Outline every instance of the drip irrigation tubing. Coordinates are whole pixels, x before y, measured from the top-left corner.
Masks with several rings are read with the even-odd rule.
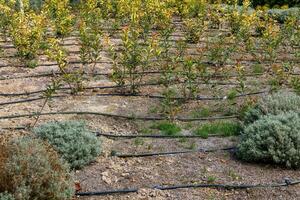
[[[99,137],[115,138],[127,139],[138,138],[145,138],[162,139],[177,139],[188,138],[186,139],[193,138],[199,138],[203,139],[203,136],[193,135],[175,135],[171,136],[167,135],[133,135],[135,134],[127,135],[120,135],[105,133],[95,132],[93,133],[96,133],[96,136]],[[207,136],[210,137],[223,137],[223,135],[213,134],[211,134]]]
[[[294,186],[300,184],[300,180],[284,179],[282,183],[278,183],[256,184],[225,184],[227,183],[221,184],[188,184],[172,185],[166,186],[158,185],[147,187],[148,189],[163,190],[172,190],[181,189],[202,188],[211,188],[215,189],[232,190],[241,190],[259,188],[270,188],[287,187]],[[107,190],[103,191],[83,192],[76,192],[75,196],[98,196],[109,195],[118,194],[137,193],[141,188],[134,188],[130,189],[126,188],[127,189]]]
[[[262,59],[258,62],[255,58],[251,59],[240,58],[236,58],[236,60],[238,60],[241,62],[255,62],[267,64],[270,63],[274,63],[266,59]],[[281,59],[276,59],[277,63],[283,63],[281,62],[287,60],[294,63],[300,63],[299,59],[295,58],[283,58]],[[0,65],[0,68],[19,67],[27,67],[23,64],[3,64],[5,65]],[[36,68],[37,67],[44,66],[57,66],[57,64],[55,63],[50,63],[46,64],[37,64]],[[98,61],[94,63],[101,64],[112,64],[112,61]],[[80,61],[71,61],[67,63],[70,64],[81,64],[84,62]],[[205,61],[207,62],[202,62],[198,64],[214,65],[215,64],[209,61]],[[189,52],[188,55],[193,56],[198,56],[200,55],[199,53],[195,53]],[[81,51],[70,51],[67,53],[72,54],[77,54]],[[4,58],[15,58],[15,56],[13,55],[11,56],[1,57]],[[229,62],[224,63],[228,65],[230,64],[233,65],[237,63],[233,62],[231,63]],[[154,60],[157,61],[164,61],[162,60]],[[119,64],[121,64],[120,62]]]
[[[211,149],[200,149],[194,150],[178,151],[160,152],[141,153],[132,153],[134,154],[126,153],[111,152],[112,156],[113,156],[121,158],[131,158],[148,157],[156,156],[171,155],[183,154],[196,153],[205,153],[221,151],[225,151],[234,152],[236,151],[236,147],[227,147],[229,148]]]
[[[47,89],[42,89],[40,90],[32,91],[17,93],[0,93],[0,96],[8,97],[17,96],[22,96],[26,95],[27,96],[35,94],[39,94],[47,91],[45,90]],[[102,86],[96,86],[84,87],[83,90],[104,89],[109,89],[126,88],[132,86],[129,84],[125,85],[122,85]],[[234,83],[218,82],[199,82],[196,84],[213,85],[238,85],[238,83]],[[162,82],[157,82],[155,83],[143,83],[135,85],[135,86],[139,87],[156,86],[165,84]],[[58,88],[57,91],[68,90],[72,89],[69,87],[60,87],[62,88]],[[172,81],[169,83],[176,84],[182,84],[185,82],[183,81],[178,81],[174,80],[176,81]]]
[[[0,131],[1,129],[6,130],[26,130],[30,128],[25,126],[20,126],[18,127],[0,127]]]
[[[156,99],[164,99],[167,97],[156,95],[150,95],[144,94],[146,95],[138,94],[131,94],[111,93],[103,94],[105,93],[101,94],[97,94],[96,96],[100,97],[110,97],[114,96],[127,97],[142,97]],[[178,100],[184,100],[203,101],[220,101],[225,100],[228,98],[226,97],[198,97],[200,96],[194,98],[174,97],[169,99]],[[44,97],[37,97],[35,98],[22,99],[18,100],[5,102],[0,102],[0,106],[11,105],[29,102],[38,101],[46,98]],[[248,96],[263,94],[271,92],[269,91],[262,91],[260,92],[248,93],[235,96],[235,98],[242,98]],[[51,99],[69,97],[66,95],[55,95],[57,96],[52,96]],[[75,97],[80,96],[94,96],[92,95],[80,94],[82,95],[74,95]],[[8,97],[13,95],[10,94],[8,95],[6,94],[0,94],[0,96],[4,96]]]
[[[68,111],[64,112],[52,112],[40,113],[20,114],[4,116],[0,116],[0,120],[9,119],[14,119],[28,117],[44,116],[59,115],[90,115],[108,117],[120,119],[134,120],[151,121],[158,121],[167,120],[170,118],[166,117],[153,117],[145,116],[147,117],[137,116],[121,115],[108,113],[96,112],[91,112],[85,111],[87,112],[81,111]],[[239,116],[235,115],[231,115],[233,116],[218,116],[214,117],[198,118],[191,118],[175,117],[172,119],[179,121],[187,122],[196,121],[211,121],[227,119],[235,119]]]
[[[207,44],[209,44],[214,43],[205,40],[201,40],[196,44],[188,43],[187,45],[187,49],[190,50],[199,49],[200,47],[196,45]],[[78,41],[77,43],[73,42],[75,43],[71,43],[61,44],[62,47],[79,46],[80,46],[80,43]],[[0,49],[15,49],[15,46],[13,45],[2,45],[1,47],[0,45]],[[264,53],[264,50],[262,49],[257,49],[253,52],[256,53]],[[285,53],[294,54],[291,50],[291,52],[283,51],[279,51],[276,53],[281,54]],[[223,44],[227,45],[231,45],[236,43],[234,43],[226,42]],[[122,44],[116,44],[113,46],[118,47],[122,47]],[[177,40],[170,40],[168,41],[175,42],[179,40]],[[181,37],[184,35],[177,35],[175,36]],[[172,45],[172,48],[176,48],[176,46],[174,45]],[[79,53],[79,51],[72,51],[75,53]],[[242,51],[242,53],[247,53],[247,51]],[[70,41],[75,39],[72,38]],[[141,45],[144,45],[142,42]],[[296,48],[298,47],[293,47]],[[76,41],[76,39],[74,40]]]
[[[18,64],[10,65],[12,64],[8,64],[4,65],[0,65],[0,68],[16,67],[24,67],[29,68],[27,67],[23,64]],[[43,66],[48,67],[52,66],[56,66],[59,64],[55,63],[42,63],[44,64],[39,64],[35,67]],[[81,64],[84,62],[80,61],[69,61],[68,64]],[[100,61],[95,63],[105,63],[109,64],[113,62],[105,61]]]
[[[108,93],[106,94],[98,94],[95,96],[115,96],[134,97],[142,97],[156,99],[164,99],[167,97],[159,95],[140,94],[130,94],[112,93]],[[181,97],[170,97],[170,99],[175,100],[186,100],[203,101],[216,101],[225,100],[229,98],[227,96],[221,97],[204,97],[198,96],[196,97],[187,97],[189,98]],[[233,97],[235,98],[240,98],[242,97],[256,95],[265,94],[270,92],[270,90],[266,91],[263,91],[248,93],[237,95]]]
[[[112,190],[103,191],[91,192],[78,192],[74,195],[79,196],[101,196],[106,195],[121,194],[134,193],[138,192],[138,189],[134,189],[134,188],[132,189],[128,189]]]
[[[22,99],[13,101],[5,102],[0,102],[0,106],[10,105],[23,103],[37,101],[45,99],[45,97],[36,97],[38,98]],[[57,98],[61,98],[66,97],[68,96],[59,95],[55,95],[57,96],[53,96],[49,99]]]
[[[46,73],[37,74],[22,76],[11,76],[3,77],[5,76],[0,77],[0,80],[6,80],[19,79],[34,78],[47,77],[55,75],[58,75],[62,74],[58,71],[54,72]],[[203,78],[227,78],[238,77],[241,75],[235,74],[222,75],[220,74],[213,74],[209,75],[196,75],[196,77]],[[131,74],[144,75],[153,75],[166,73],[167,74],[171,73],[178,74],[183,73],[183,71],[172,72],[160,71],[147,71],[143,72],[136,72]],[[105,76],[109,77],[113,75],[113,73],[88,73],[84,72],[83,75],[94,76]],[[265,73],[249,73],[242,76],[249,77],[253,77],[265,75]],[[289,73],[289,75],[294,76],[300,76],[300,73]],[[124,74],[128,74],[130,73],[126,73]]]
[[[40,90],[28,92],[16,93],[0,93],[0,96],[8,97],[17,96],[24,96],[24,95],[28,96],[34,94],[39,94],[47,91],[45,90],[47,89],[44,89]],[[110,89],[121,88],[130,87],[130,85],[118,86],[119,85],[115,85],[111,86],[96,86],[86,87],[82,89],[84,90],[101,89]],[[147,86],[151,86],[160,85],[163,83],[147,83],[145,84],[141,84],[137,85],[138,87]],[[62,87],[58,89],[57,90],[57,91],[68,90],[72,89],[69,87]]]

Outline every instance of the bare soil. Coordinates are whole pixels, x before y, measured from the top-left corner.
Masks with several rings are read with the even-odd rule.
[[[224,190],[203,188],[199,189],[181,189],[166,191],[148,189],[156,185],[168,185],[206,183],[249,184],[282,183],[285,178],[300,179],[300,171],[287,169],[267,164],[251,164],[242,162],[236,159],[232,153],[219,151],[212,153],[195,153],[147,157],[143,158],[119,158],[110,155],[113,150],[122,153],[160,152],[185,150],[202,148],[207,149],[218,149],[237,145],[238,137],[224,138],[194,139],[183,140],[177,139],[119,139],[113,140],[101,137],[103,153],[96,161],[83,169],[74,172],[75,179],[81,186],[80,192],[132,188],[141,188],[137,193],[96,197],[78,197],[78,199],[96,200],[105,199],[153,199],[157,200],[172,199],[255,199],[259,200],[264,199],[285,200],[300,199],[300,185],[287,187],[258,189],[236,190]],[[156,115],[150,110],[159,105],[159,100],[139,97],[98,97],[94,94],[113,92],[111,90],[97,90],[85,91],[77,96],[70,96],[63,98],[55,98],[46,105],[44,112],[59,111],[82,111],[101,112],[128,115],[134,114],[139,116]],[[150,126],[151,122],[132,121],[115,119],[97,116],[57,115],[53,116],[42,116],[37,124],[53,120],[84,120],[90,129],[113,134],[137,134],[141,128]],[[52,81],[50,77],[0,80],[0,93],[13,93],[28,92],[43,89]],[[32,134],[28,131],[4,129],[32,125],[35,120],[34,118],[17,118],[19,119],[0,120],[0,142],[6,142],[9,138]],[[225,100],[216,102],[212,101],[192,102],[183,106],[179,112],[181,116],[191,117],[190,111],[205,106],[217,110],[214,114],[218,115],[242,104],[244,100],[239,100],[233,104]],[[43,104],[43,100],[32,102],[0,106],[0,116],[38,112]],[[34,69],[30,69],[22,67],[0,67],[0,77],[11,77],[50,72],[57,69],[57,66],[40,66]],[[212,86],[202,85],[201,96],[226,96],[233,86],[223,85]],[[269,89],[266,84],[267,76],[248,78],[247,92]],[[84,86],[106,86],[115,84],[108,77],[102,76],[88,77]],[[161,87],[142,87],[140,92],[146,94],[160,94]],[[4,102],[40,96],[36,95],[22,96],[0,97],[0,102]],[[96,68],[98,72],[111,72],[110,64],[97,64]],[[0,59],[0,65],[16,62],[16,58]],[[66,44],[78,43],[75,38],[71,37],[65,40]],[[5,49],[5,56],[14,55],[15,49]],[[77,45],[66,47],[71,51],[80,50]],[[70,54],[70,60],[79,60],[78,55]],[[42,55],[39,62],[49,63]],[[108,60],[107,55],[103,52],[103,60]],[[145,80],[155,80],[155,76],[149,77]],[[191,126],[197,126],[201,122],[194,122]],[[188,124],[177,122],[183,127]],[[229,81],[237,82],[234,78]],[[287,57],[286,53],[281,57]],[[79,64],[72,67],[80,67]],[[249,67],[251,62],[247,61]],[[300,68],[296,66],[296,71]],[[222,112],[218,111],[222,108]]]

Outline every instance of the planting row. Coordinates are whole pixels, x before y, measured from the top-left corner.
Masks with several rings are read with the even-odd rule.
[[[33,130],[29,135],[19,138],[10,138],[8,142],[0,142],[0,192],[6,192],[0,195],[12,199],[64,199],[72,199],[76,189],[73,177],[73,170],[80,169],[94,161],[101,152],[101,142],[92,132],[88,131],[83,123],[74,121],[69,121],[65,122],[52,122],[41,125]],[[285,92],[267,96],[246,112],[243,119],[241,128],[230,128],[229,124],[218,125],[218,130],[212,126],[208,132],[212,133],[214,130],[218,133],[227,131],[227,129],[231,129],[230,133],[234,132],[241,135],[241,140],[237,147],[236,155],[239,159],[251,162],[275,163],[290,168],[300,168],[299,155],[299,145],[300,117],[299,113],[300,109],[300,97],[292,93]],[[155,127],[163,131],[169,131],[163,134],[170,134],[181,131],[168,125],[159,124]],[[114,156],[123,157],[139,157],[160,155],[160,153],[137,154],[120,154],[112,152]],[[212,185],[199,184],[199,187],[214,187],[219,188],[223,185]],[[283,185],[298,184],[292,181],[277,185],[275,186]],[[204,126],[202,129],[198,129],[199,134],[205,133],[206,129]],[[184,151],[176,153],[195,153],[196,151]],[[231,189],[238,189],[240,185],[232,185]],[[197,187],[197,185],[190,185],[186,187]],[[84,195],[95,193],[77,193]],[[178,186],[174,186],[173,189],[182,188]],[[163,155],[168,155],[168,153],[161,153]],[[160,189],[166,189],[169,187],[163,187]],[[209,184],[214,181],[208,180]]]

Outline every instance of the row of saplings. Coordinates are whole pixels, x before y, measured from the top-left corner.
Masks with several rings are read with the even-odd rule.
[[[0,153],[0,200],[8,200],[12,199],[23,200],[42,200],[47,199],[56,200],[72,199],[74,192],[74,183],[72,177],[72,169],[79,169],[93,161],[100,153],[100,143],[96,136],[87,130],[84,123],[72,121],[66,122],[53,122],[45,124],[35,129],[33,136],[14,139],[10,142],[1,146]],[[244,160],[254,162],[271,162],[291,168],[300,168],[300,96],[287,92],[280,92],[266,97],[260,101],[245,114],[244,119],[244,129],[241,135],[241,140],[238,146],[237,156]]]

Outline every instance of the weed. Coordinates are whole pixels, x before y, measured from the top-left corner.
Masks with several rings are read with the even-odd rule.
[[[195,135],[198,135],[204,137],[202,138],[206,138],[210,135],[215,135],[226,136],[224,137],[230,136],[239,135],[241,130],[241,126],[237,123],[235,122],[213,122],[215,123],[211,123],[205,124],[197,128],[194,132]]]
[[[231,89],[227,95],[227,98],[230,100],[234,100],[238,94],[238,93],[234,88],[232,91]]]
[[[153,134],[154,132],[155,131],[149,128],[143,128],[139,130],[140,133],[148,135],[146,134],[150,135],[148,134]]]
[[[263,66],[260,64],[256,64],[252,66],[252,72],[256,74],[260,74],[264,72],[265,71]]]
[[[204,108],[197,109],[192,111],[192,115],[194,118],[209,117],[211,115],[211,111],[210,108],[206,107],[202,107]]]
[[[170,136],[178,135],[176,134],[180,133],[181,129],[179,126],[173,123],[167,122],[160,122],[162,123],[155,124],[152,126],[151,127],[151,128],[160,130],[162,134]]]
[[[136,146],[140,146],[144,144],[144,140],[141,138],[136,138],[134,141],[134,145]]]
[[[181,138],[177,141],[181,143],[185,143],[189,140],[186,138]]]
[[[228,177],[229,175],[232,179],[233,180],[235,181],[236,180],[242,179],[241,178],[233,169],[229,169],[228,172]]]
[[[207,182],[210,184],[214,183],[217,179],[217,177],[212,175],[207,177]]]
[[[191,142],[189,146],[187,148],[191,150],[196,150],[197,149],[197,145],[195,141],[194,141],[192,142]]]

